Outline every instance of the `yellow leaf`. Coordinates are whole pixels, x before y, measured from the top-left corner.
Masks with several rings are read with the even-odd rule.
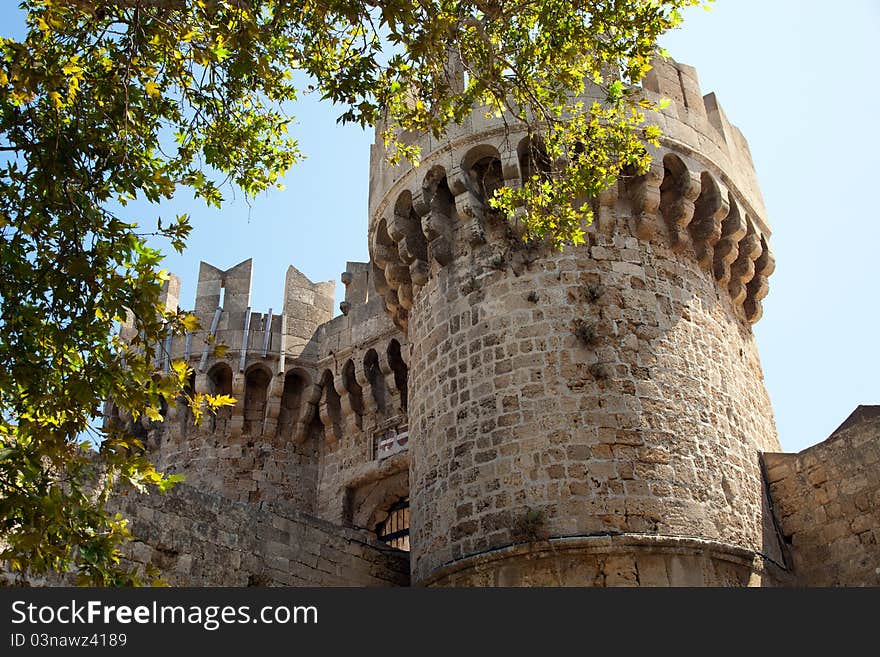
[[[148,81],[145,86],[145,90],[148,95],[155,97],[160,95],[159,87],[154,81]]]
[[[186,330],[191,332],[199,329],[200,325],[198,319],[195,315],[185,315],[181,320],[181,323]]]
[[[229,395],[205,395],[205,400],[209,408],[214,411],[225,406],[232,406],[236,403],[236,399]]]
[[[186,362],[182,360],[174,360],[171,365],[173,370],[178,376],[182,380],[184,379],[188,371],[188,366]]]
[[[60,94],[57,92],[53,91],[49,93],[49,97],[52,101],[56,109],[60,109],[63,104]]]

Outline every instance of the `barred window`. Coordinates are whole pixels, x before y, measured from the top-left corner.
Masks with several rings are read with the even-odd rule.
[[[394,504],[389,510],[386,519],[379,523],[376,528],[376,532],[380,541],[392,547],[405,551],[409,551],[410,547],[409,542],[409,498],[403,498]]]

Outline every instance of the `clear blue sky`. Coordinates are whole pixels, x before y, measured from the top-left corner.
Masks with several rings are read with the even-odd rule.
[[[874,49],[880,37],[880,1],[851,0],[830,4],[815,0],[718,0],[709,13],[699,8],[687,11],[683,28],[662,40],[674,58],[698,68],[703,93],[715,91],[727,114],[748,138],[767,207],[777,265],[762,319],[755,331],[783,448],[793,452],[825,439],[858,404],[880,404],[880,331],[880,295],[876,253],[880,240],[880,214],[873,203],[880,130],[875,125],[879,98]],[[253,306],[257,310],[280,309],[285,269],[292,263],[313,280],[338,280],[347,260],[367,260],[367,200],[370,133],[335,124],[335,109],[308,98],[296,110],[298,125],[295,132],[308,159],[296,166],[286,181],[287,190],[257,198],[249,208],[239,196],[218,213],[182,198],[162,209],[164,215],[186,211],[194,217],[194,230],[185,255],[169,253],[165,266],[183,279],[181,306],[192,307],[199,260],[224,268],[254,256]],[[0,33],[13,36],[22,22],[12,0],[2,0]],[[154,223],[154,210],[141,206],[144,227]]]

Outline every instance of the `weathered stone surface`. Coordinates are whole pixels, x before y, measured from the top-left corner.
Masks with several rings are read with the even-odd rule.
[[[880,585],[880,406],[860,406],[827,440],[796,454],[768,453],[764,455],[771,496],[797,581],[807,586],[837,586]]]
[[[156,564],[170,585],[232,586],[406,586],[409,580],[409,565],[406,553],[386,547],[366,531],[338,526],[304,514],[285,503],[252,505],[231,501],[218,495],[198,491],[186,485],[179,485],[166,496],[131,495],[117,500],[115,504],[131,521],[133,532],[141,539],[131,544],[126,555],[133,562]]]

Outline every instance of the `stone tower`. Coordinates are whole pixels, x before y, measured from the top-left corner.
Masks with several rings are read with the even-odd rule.
[[[379,139],[372,152],[369,235],[373,280],[394,323],[405,331],[410,345],[409,396],[412,580],[421,585],[612,585],[616,584],[735,585],[778,582],[783,555],[764,489],[760,452],[780,450],[751,327],[759,318],[774,260],[768,247],[770,231],[746,140],[727,120],[714,95],[702,96],[694,69],[671,61],[657,63],[642,85],[649,96],[673,101],[655,120],[665,134],[647,175],[623,177],[594,203],[596,219],[588,232],[588,246],[558,251],[523,245],[485,203],[498,185],[519,185],[535,166],[525,134],[510,133],[479,110],[440,141],[423,137],[421,166],[388,166]]]

